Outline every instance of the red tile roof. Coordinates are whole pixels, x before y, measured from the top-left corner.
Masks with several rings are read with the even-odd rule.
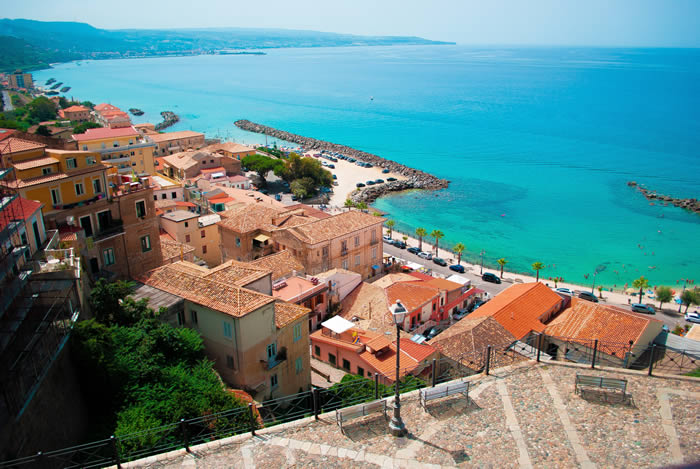
[[[100,128],[88,129],[85,133],[72,135],[73,139],[79,142],[100,139],[114,138],[132,136],[137,137],[141,134],[132,126],[119,128]]]
[[[563,303],[562,298],[545,285],[539,282],[533,283],[515,284],[502,292],[472,313],[469,317],[477,317],[492,316],[517,339],[521,339],[532,331],[541,332],[546,328],[543,322],[548,319],[545,314],[559,308]]]
[[[34,150],[43,149],[47,146],[36,142],[35,142],[14,137],[10,137],[0,141],[0,153],[5,154],[15,153],[20,152]]]
[[[437,352],[437,350],[434,346],[427,344],[419,344],[409,339],[405,338],[400,338],[400,348],[402,353],[405,353],[410,356],[418,362],[422,362],[429,358],[429,357]]]
[[[0,231],[13,221],[27,221],[36,211],[43,206],[40,202],[29,200],[19,197],[10,202],[0,213]]]
[[[413,282],[399,282],[385,288],[388,304],[395,304],[399,299],[409,312],[413,312],[432,300],[437,297],[439,293],[437,289],[432,287],[417,284]]]
[[[63,112],[88,112],[89,110],[88,108],[80,105],[74,105],[67,108],[63,109]]]

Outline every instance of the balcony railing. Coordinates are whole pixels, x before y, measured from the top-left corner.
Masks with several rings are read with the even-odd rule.
[[[97,232],[93,237],[94,241],[100,241],[109,237],[124,233],[123,220],[113,220],[108,226],[104,227]]]

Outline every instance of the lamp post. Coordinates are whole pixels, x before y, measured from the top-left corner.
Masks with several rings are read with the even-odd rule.
[[[392,435],[398,437],[405,436],[407,432],[406,428],[400,414],[400,397],[399,386],[400,364],[400,326],[403,322],[407,311],[398,299],[395,304],[389,307],[396,327],[396,364],[395,387],[395,395],[393,415],[389,425],[390,430]]]
[[[485,250],[481,250],[480,254],[481,258],[481,262],[480,275],[483,275],[483,257],[485,253]]]

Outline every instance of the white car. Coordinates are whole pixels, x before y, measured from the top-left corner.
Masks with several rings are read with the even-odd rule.
[[[700,313],[696,312],[688,312],[686,313],[685,314],[685,320],[689,322],[700,323]]]
[[[421,252],[417,254],[420,257],[427,260],[431,260],[432,258],[432,254],[428,252]]]
[[[571,296],[574,296],[575,294],[573,290],[567,288],[561,287],[560,288],[556,288],[556,292],[564,294]]]
[[[384,242],[389,242],[389,244],[392,240],[392,237],[388,236],[389,235],[384,235],[383,238]]]

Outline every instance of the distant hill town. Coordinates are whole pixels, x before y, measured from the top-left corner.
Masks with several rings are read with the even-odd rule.
[[[3,33],[0,43],[8,45],[0,47],[0,71],[11,71],[19,67],[26,70],[45,68],[52,62],[62,62],[79,59],[97,59],[173,55],[190,55],[228,53],[235,50],[243,50],[277,48],[400,45],[423,45],[452,44],[415,37],[389,36],[362,36],[312,31],[275,29],[231,28],[154,30],[109,30],[99,29],[85,23],[71,22],[45,22],[22,19],[0,19],[0,29]],[[9,43],[9,38],[16,39]]]

